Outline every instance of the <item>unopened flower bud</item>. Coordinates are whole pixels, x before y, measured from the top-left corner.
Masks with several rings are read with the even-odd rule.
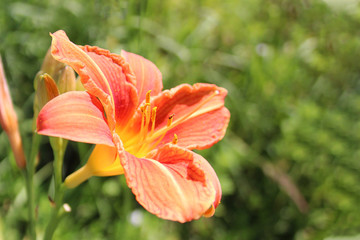
[[[81,81],[81,79],[79,76],[76,81],[76,89],[74,90],[79,91],[85,91],[86,90],[83,85]]]
[[[35,77],[34,84],[34,88],[36,91],[36,96],[34,100],[34,119],[36,119],[39,112],[42,107],[49,101],[60,94],[64,93],[68,91],[72,91],[76,90],[77,81],[75,73],[73,69],[69,66],[54,59],[51,53],[51,49],[49,49],[44,59],[42,66],[40,70]]]
[[[61,69],[63,69],[66,65],[54,59],[52,55],[51,54],[51,48],[49,48],[44,59],[41,69],[42,73],[46,73],[50,75],[55,79],[57,79],[59,75]]]
[[[74,91],[76,88],[76,78],[74,70],[69,66],[66,65],[66,66],[59,71],[60,72],[59,77],[57,83],[57,85],[59,89],[60,94],[70,91]]]
[[[57,96],[66,92],[76,90],[76,76],[74,70],[69,66],[56,60],[51,53],[51,47],[47,53],[44,59],[42,66],[40,70],[35,77],[34,86],[36,93],[34,101],[34,108],[33,129],[36,129],[36,123],[38,115],[42,107],[49,101]],[[54,137],[49,139],[54,152],[63,151],[66,149],[67,141],[63,139]]]
[[[21,139],[18,127],[18,122],[16,113],[13,107],[12,101],[8,87],[3,67],[1,57],[0,55],[0,124],[3,129],[6,133],[9,139],[12,150],[17,164],[19,168],[23,168],[26,166],[26,162]]]
[[[37,94],[39,100],[39,104],[41,107],[43,106],[49,101],[59,95],[59,90],[54,80],[50,75],[45,73],[46,74],[41,75],[40,77]]]
[[[46,73],[39,76],[38,77],[34,106],[35,115],[37,116],[38,113],[43,106],[49,101],[59,95],[59,91],[57,86],[55,82],[52,77],[48,74],[47,75]]]

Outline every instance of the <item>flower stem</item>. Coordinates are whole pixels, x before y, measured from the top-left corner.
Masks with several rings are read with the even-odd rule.
[[[35,231],[36,226],[35,205],[35,200],[34,181],[35,165],[36,157],[38,152],[41,136],[35,133],[34,132],[32,139],[32,145],[31,150],[30,157],[28,160],[25,174],[26,182],[26,187],[28,202],[28,208],[29,228],[30,238],[31,240],[35,240],[36,238],[36,229]]]
[[[48,240],[52,239],[54,233],[57,227],[60,220],[61,214],[58,213],[63,203],[63,197],[65,188],[62,183],[62,174],[63,160],[66,147],[67,143],[66,140],[59,138],[54,138],[50,140],[54,153],[54,180],[55,188],[54,205],[50,219],[49,223],[45,231],[44,240]]]
[[[59,213],[59,211],[62,205],[64,189],[61,186],[61,190],[56,192],[55,205],[53,209],[52,208],[52,212],[49,223],[46,229],[44,237],[44,240],[51,240],[55,231],[57,227],[61,216]]]

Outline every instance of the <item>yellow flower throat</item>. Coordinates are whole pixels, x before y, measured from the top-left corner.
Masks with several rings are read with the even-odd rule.
[[[155,127],[157,107],[151,108],[150,100],[150,96],[151,90],[149,90],[146,95],[145,104],[142,106],[140,108],[142,116],[141,117],[141,126],[139,132],[134,134],[130,134],[126,132],[127,127],[121,130],[120,137],[123,141],[124,147],[125,150],[130,153],[137,157],[144,157],[160,143],[168,131],[174,127],[173,121],[174,117],[174,114],[170,115],[166,126],[162,128],[155,131]],[[175,133],[172,143],[176,145],[178,138]]]
[[[191,117],[194,117],[213,110],[219,107],[217,104],[206,107],[203,106],[210,101],[214,97],[219,94],[219,90],[214,90],[212,94],[208,97],[201,101],[197,106],[192,109],[186,114],[178,118],[174,122],[174,114],[170,115],[167,122],[166,126],[156,130],[155,129],[157,106],[151,108],[150,100],[150,96],[151,90],[149,90],[146,95],[145,104],[140,107],[141,113],[141,126],[139,131],[135,133],[131,133],[126,129],[130,124],[124,128],[120,130],[119,135],[124,145],[124,149],[128,152],[132,154],[137,157],[144,157],[151,151],[157,147],[161,142],[169,130],[173,128]],[[175,145],[178,141],[178,137],[175,133],[172,142]]]

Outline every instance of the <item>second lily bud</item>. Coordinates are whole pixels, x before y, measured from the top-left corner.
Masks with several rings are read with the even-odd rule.
[[[56,60],[52,57],[50,48],[45,57],[44,61],[40,70],[37,74],[35,78],[34,85],[36,92],[34,103],[34,119],[36,119],[39,112],[42,107],[49,101],[60,94],[70,91],[76,90],[76,76],[74,70],[70,67]]]

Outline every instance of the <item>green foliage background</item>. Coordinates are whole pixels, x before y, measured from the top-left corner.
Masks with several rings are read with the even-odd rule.
[[[322,239],[332,236],[360,234],[360,149],[360,80],[360,9],[358,0],[194,0],[145,1],[31,0],[0,0],[0,50],[4,63],[14,103],[17,107],[23,138],[30,139],[32,120],[33,79],[51,42],[48,32],[64,29],[72,41],[78,44],[96,45],[118,53],[123,49],[140,54],[154,62],[162,72],[166,89],[182,83],[209,82],[227,88],[229,92],[226,104],[232,115],[226,138],[211,149],[199,152],[207,158],[217,172],[223,187],[223,199],[214,217],[183,224],[162,220],[148,213],[136,202],[123,177],[95,178],[66,193],[65,200],[72,208],[72,212],[64,218],[55,234],[55,239],[256,239]],[[26,231],[26,197],[21,174],[16,167],[4,132],[0,132],[0,231],[5,239],[22,239]],[[42,234],[51,209],[47,196],[50,181],[52,153],[46,139],[44,139],[37,172],[38,234]],[[90,145],[70,143],[65,160],[64,177],[75,170],[85,161]],[[25,140],[25,146],[29,148],[30,142]]]

